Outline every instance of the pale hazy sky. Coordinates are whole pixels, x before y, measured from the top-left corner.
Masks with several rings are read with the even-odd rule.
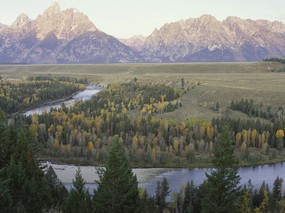
[[[279,20],[285,22],[285,0],[57,0],[62,9],[71,8],[75,8],[87,15],[97,28],[111,35],[121,38],[126,38],[136,34],[148,35],[156,28],[160,28],[163,24],[189,18],[191,17],[195,18],[205,14],[211,14],[221,21],[228,16],[237,16],[243,18],[258,19]],[[0,23],[10,25],[20,13],[26,13],[30,18],[34,19],[56,1],[54,0],[0,0],[1,5],[0,10]]]

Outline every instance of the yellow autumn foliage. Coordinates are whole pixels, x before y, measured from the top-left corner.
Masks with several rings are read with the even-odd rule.
[[[277,138],[281,138],[284,137],[284,131],[282,129],[278,129],[280,130],[277,130],[276,135]]]
[[[88,150],[91,151],[94,149],[94,146],[91,140],[90,142],[89,140],[88,145]]]

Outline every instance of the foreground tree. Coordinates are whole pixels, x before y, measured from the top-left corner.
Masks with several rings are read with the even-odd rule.
[[[139,212],[139,199],[137,178],[133,173],[130,166],[128,159],[126,158],[124,150],[117,137],[112,143],[109,152],[105,168],[102,168],[98,170],[99,181],[96,181],[99,187],[94,192],[94,202],[95,212],[110,212],[114,213],[135,212]]]
[[[156,206],[156,201],[154,197],[150,197],[146,191],[145,189],[140,189],[140,207],[140,212],[145,213],[155,213],[159,212],[159,209],[157,205]]]
[[[202,203],[202,212],[214,212],[218,213],[231,212],[237,211],[238,207],[240,191],[239,183],[240,179],[236,167],[237,161],[234,155],[234,150],[233,141],[230,129],[226,126],[223,126],[222,130],[215,145],[213,154],[214,152],[213,163],[216,169],[210,174],[206,174],[207,178],[206,182],[207,192],[204,196]]]
[[[186,187],[185,188],[183,204],[183,211],[188,213],[189,212],[193,212],[194,210],[198,211],[198,207],[197,202],[198,204],[197,192],[197,188],[195,186],[193,181],[189,182],[188,180]]]
[[[34,154],[34,150],[27,135],[25,130],[14,127],[10,127],[7,125],[5,117],[3,117],[3,113],[0,112],[0,149],[0,201],[1,211],[8,212],[40,212],[52,207],[54,204],[50,192],[50,187],[44,173],[35,159]]]
[[[161,212],[165,209],[167,205],[166,201],[166,197],[168,196],[171,191],[169,187],[169,185],[168,181],[166,177],[163,177],[163,178],[162,182],[158,181],[157,183],[156,194],[156,202],[159,207],[159,211]]]
[[[73,187],[69,194],[68,199],[66,205],[66,212],[76,213],[80,213],[91,212],[91,201],[90,196],[88,192],[85,187],[85,182],[81,174],[80,168],[76,171],[75,180],[72,181],[73,185]]]
[[[55,172],[51,166],[47,168],[46,175],[45,175],[48,182],[49,188],[50,186],[49,192],[50,190],[51,195],[54,205],[55,208],[60,209],[66,203],[68,196],[68,192],[64,185],[58,178]]]
[[[11,139],[9,129],[6,120],[6,116],[4,112],[0,110],[0,169],[2,169],[9,161],[11,156],[13,145],[12,147]]]
[[[252,212],[251,205],[250,206],[251,197],[250,197],[248,189],[246,187],[242,190],[241,194],[240,207],[240,212],[243,213],[248,213]]]
[[[280,212],[280,204],[279,204],[282,198],[282,194],[283,190],[282,189],[282,185],[283,179],[278,177],[277,177],[274,182],[272,194],[271,200],[270,205],[271,203],[271,208],[272,212]]]

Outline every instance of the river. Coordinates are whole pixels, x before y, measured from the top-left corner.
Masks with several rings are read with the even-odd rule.
[[[36,113],[38,114],[42,114],[44,111],[48,111],[52,108],[56,109],[60,108],[62,103],[65,103],[66,106],[69,107],[76,101],[82,100],[83,101],[88,100],[94,95],[100,91],[102,90],[102,88],[89,85],[90,86],[87,86],[85,90],[78,93],[71,97],[70,99],[62,101],[57,101],[53,103],[49,104],[46,104],[28,111],[27,111],[24,113],[23,114],[27,116],[32,115]]]
[[[193,180],[196,186],[197,185],[201,184],[204,179],[206,178],[205,173],[209,173],[213,170],[209,168],[181,169],[150,168],[143,168],[141,169],[133,169],[134,174],[136,174],[139,182],[139,187],[145,188],[150,195],[154,195],[156,187],[157,181],[161,181],[165,177],[167,178],[171,191],[171,193],[175,192],[179,192],[181,185],[185,184],[189,181]],[[250,179],[254,188],[259,188],[264,181],[269,184],[269,188],[272,189],[274,181],[277,176],[282,177],[283,180],[285,180],[285,163],[277,163],[273,164],[270,164],[246,167],[242,167],[237,170],[241,178],[240,184],[242,185],[246,184]],[[78,167],[73,165],[64,165],[50,164],[54,169],[58,177],[64,184],[69,190],[72,185],[72,180]],[[94,181],[99,179],[96,173],[96,168],[92,166],[82,166],[80,167],[83,177],[87,183],[86,186],[89,190],[91,194],[96,186],[94,183]]]
[[[163,177],[167,178],[170,186],[171,192],[178,192],[181,186],[191,180],[197,185],[201,184],[204,179],[205,181],[205,172],[210,173],[213,169],[206,168],[184,169],[175,169],[153,168],[147,168],[145,169],[133,169],[133,172],[137,175],[139,186],[146,189],[150,195],[154,195],[156,187],[157,181],[161,181]],[[238,171],[241,178],[240,184],[243,185],[250,179],[254,188],[259,188],[264,181],[269,184],[269,188],[272,188],[274,180],[278,176],[285,180],[285,163],[277,163],[271,164],[247,167],[241,167]],[[59,108],[63,101],[69,108],[75,101],[82,100],[88,100],[102,89],[100,87],[88,86],[85,90],[73,96],[71,99],[41,106],[32,110],[30,110],[24,113],[26,115],[30,115],[36,113],[40,114],[46,110],[48,111],[52,108]],[[78,167],[73,165],[60,165],[47,163],[53,167],[58,177],[69,190],[72,185],[72,180],[75,176],[75,173]],[[96,186],[93,181],[98,179],[95,167],[89,166],[81,166],[82,175],[87,183],[86,185],[91,194]]]

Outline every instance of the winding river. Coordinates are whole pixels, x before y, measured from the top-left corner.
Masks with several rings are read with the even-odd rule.
[[[139,186],[146,189],[150,195],[154,195],[156,187],[157,181],[161,181],[163,177],[167,178],[170,186],[171,192],[179,192],[181,186],[191,180],[197,185],[201,184],[205,177],[205,173],[209,173],[213,170],[208,168],[184,169],[175,169],[153,168],[148,168],[144,169],[133,169],[134,173],[137,175]],[[279,163],[239,168],[238,172],[241,178],[240,184],[242,185],[251,180],[253,187],[256,188],[260,187],[263,181],[269,184],[269,187],[272,188],[274,180],[278,176],[285,180],[285,162],[283,163]],[[102,89],[100,87],[88,86],[85,90],[73,96],[71,99],[41,106],[37,108],[28,111],[23,114],[30,115],[36,113],[40,114],[45,111],[48,111],[52,108],[60,108],[63,101],[68,108],[76,101],[81,100],[88,100]],[[57,175],[67,188],[70,189],[72,185],[72,180],[75,176],[75,173],[78,167],[73,165],[60,165],[48,163],[55,171]],[[96,186],[93,181],[98,179],[96,172],[96,168],[91,166],[81,166],[81,171],[84,178],[87,183],[86,185],[91,194]]]
[[[41,106],[25,112],[24,114],[27,116],[37,113],[37,114],[41,114],[45,111],[49,111],[52,108],[56,109],[60,108],[62,103],[63,103],[68,107],[69,107],[76,102],[74,101],[84,100],[82,101],[88,100],[94,95],[100,91],[102,90],[102,88],[90,85],[86,87],[86,89],[76,94],[69,99],[67,100],[61,101],[57,101],[50,104],[46,104]]]

